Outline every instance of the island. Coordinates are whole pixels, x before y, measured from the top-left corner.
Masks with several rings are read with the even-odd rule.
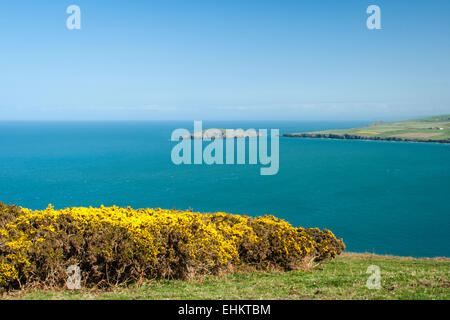
[[[365,127],[346,129],[317,131],[313,132],[287,133],[283,134],[283,137],[305,138],[351,139],[370,140],[400,141],[421,142],[450,143],[450,115],[437,116],[419,119],[395,122],[388,122],[378,121]]]
[[[227,138],[225,139],[244,138],[254,138],[259,136],[259,133],[255,130],[231,129],[212,128],[201,131],[192,133],[189,135],[183,137],[183,139],[222,139]]]

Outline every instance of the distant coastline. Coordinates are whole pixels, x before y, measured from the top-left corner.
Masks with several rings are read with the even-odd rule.
[[[333,139],[356,140],[370,140],[383,141],[406,142],[421,142],[444,143],[450,143],[450,115],[444,115],[427,118],[389,123],[379,121],[365,127],[357,128],[334,130],[329,130],[313,132],[287,133],[283,134],[283,137],[304,138],[318,138]]]

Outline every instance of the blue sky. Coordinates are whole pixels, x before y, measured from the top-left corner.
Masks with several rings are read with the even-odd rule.
[[[379,1],[278,0],[154,1],[32,0],[1,0],[0,5],[0,120],[194,120],[350,120],[401,119],[450,112],[450,1],[403,1],[399,0]],[[366,9],[371,3],[381,7],[382,30],[367,30],[366,25]],[[81,30],[67,30],[66,25],[66,7],[76,3],[81,9]]]

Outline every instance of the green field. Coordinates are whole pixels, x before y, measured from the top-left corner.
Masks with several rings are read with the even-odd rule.
[[[3,293],[2,299],[197,299],[201,300],[216,299],[353,299],[450,299],[450,259],[446,258],[438,259],[419,259],[346,253],[332,261],[326,262],[316,267],[311,271],[271,272],[241,272],[219,276],[208,276],[187,281],[177,280],[160,280],[148,281],[138,285],[131,285],[127,287],[118,287],[108,291],[89,289],[77,291],[62,290],[56,291],[31,289],[7,293]],[[381,289],[367,289],[366,283],[369,276],[366,272],[369,265],[377,265],[381,271]]]
[[[348,129],[328,130],[314,132],[285,134],[284,136],[291,137],[308,137],[308,136],[320,138],[336,138],[351,139],[358,138],[362,139],[389,140],[419,141],[434,142],[450,142],[450,115],[438,116],[420,119],[396,122],[389,123],[377,122],[365,127]]]

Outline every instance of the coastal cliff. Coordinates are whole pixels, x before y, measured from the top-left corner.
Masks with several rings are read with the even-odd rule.
[[[441,139],[443,140],[435,139],[419,139],[421,140],[405,138],[397,137],[387,137],[369,136],[346,134],[319,133],[288,133],[283,135],[283,137],[304,138],[340,139],[347,140],[370,140],[385,141],[408,142],[422,142],[445,143],[450,143],[450,139]]]

